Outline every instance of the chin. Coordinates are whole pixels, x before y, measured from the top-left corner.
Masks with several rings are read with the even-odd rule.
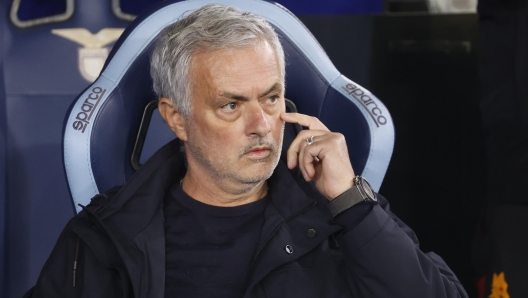
[[[244,183],[250,184],[255,183],[259,183],[269,179],[273,173],[274,167],[272,169],[271,165],[267,164],[265,168],[257,169],[250,169],[254,167],[251,167],[247,168],[244,174],[239,176]]]
[[[245,183],[249,184],[258,183],[262,182],[270,178],[274,171],[277,165],[279,160],[279,156],[269,156],[262,159],[256,160],[252,160],[250,164],[244,167],[239,171],[237,176]]]

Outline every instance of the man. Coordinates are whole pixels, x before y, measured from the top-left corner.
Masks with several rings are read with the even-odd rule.
[[[192,13],[162,31],[152,57],[151,70],[155,90],[160,97],[159,111],[178,138],[157,152],[119,192],[97,196],[88,207],[71,221],[62,234],[35,287],[27,293],[27,297],[390,297],[466,297],[465,291],[447,265],[437,255],[421,253],[411,230],[390,213],[386,200],[372,193],[366,181],[354,175],[343,136],[329,131],[318,119],[304,115],[285,113],[284,92],[284,54],[276,34],[268,23],[256,16],[218,5],[209,5]],[[294,139],[285,156],[280,160],[285,121],[307,127]]]

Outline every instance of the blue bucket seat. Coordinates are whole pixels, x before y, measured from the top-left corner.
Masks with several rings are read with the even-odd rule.
[[[284,7],[272,2],[256,0],[194,0],[178,2],[166,2],[139,16],[127,28],[113,48],[101,74],[73,103],[65,122],[63,143],[64,149],[64,163],[69,186],[74,204],[79,212],[78,204],[86,205],[93,196],[125,183],[134,173],[139,164],[137,160],[138,146],[145,140],[140,160],[144,160],[156,149],[175,137],[157,116],[153,117],[145,137],[145,126],[140,123],[148,121],[151,109],[147,108],[149,103],[157,99],[152,90],[152,83],[149,73],[150,55],[160,30],[179,19],[181,15],[210,3],[218,3],[239,8],[261,16],[274,26],[284,47],[286,59],[286,98],[293,101],[299,112],[318,117],[330,130],[340,132],[345,135],[351,160],[356,173],[367,177],[374,189],[379,190],[389,163],[394,143],[394,133],[393,122],[387,109],[373,94],[342,75],[335,67],[317,41],[302,23]]]

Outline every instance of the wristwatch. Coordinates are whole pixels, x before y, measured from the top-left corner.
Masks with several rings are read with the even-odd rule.
[[[354,176],[354,186],[348,190],[338,196],[328,203],[328,207],[333,217],[335,217],[342,212],[361,202],[368,201],[377,201],[377,199],[372,188],[368,182],[364,177],[360,176]]]

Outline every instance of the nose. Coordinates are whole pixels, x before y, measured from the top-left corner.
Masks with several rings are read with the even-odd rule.
[[[254,135],[258,135],[259,137],[263,137],[267,135],[271,130],[270,115],[266,114],[260,105],[261,104],[255,103],[257,104],[251,104],[248,111],[247,116],[246,134],[249,136]]]

